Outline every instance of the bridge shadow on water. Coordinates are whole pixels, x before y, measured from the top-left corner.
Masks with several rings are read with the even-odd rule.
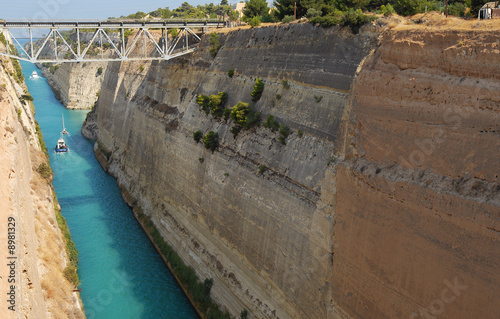
[[[79,253],[79,270],[81,294],[87,318],[145,318],[197,318],[196,313],[133,216],[131,209],[124,203],[114,178],[103,171],[93,154],[93,142],[86,140],[81,134],[79,130],[87,112],[67,110],[56,100],[44,78],[28,79],[33,70],[39,71],[34,65],[22,62],[23,70],[30,92],[35,99],[36,118],[40,125],[47,145],[54,174],[54,185],[62,210]],[[64,115],[66,127],[70,134],[65,137],[70,152],[57,155],[53,149],[62,129],[61,113]]]

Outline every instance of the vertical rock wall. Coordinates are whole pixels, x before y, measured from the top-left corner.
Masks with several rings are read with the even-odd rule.
[[[334,194],[321,189],[333,190],[335,186],[327,169],[338,145],[344,110],[347,104],[350,85],[359,64],[375,45],[377,34],[368,32],[355,36],[346,30],[317,28],[308,24],[232,32],[220,38],[222,47],[213,61],[209,54],[208,42],[192,57],[180,58],[164,63],[154,62],[142,71],[138,63],[109,64],[98,105],[98,153],[110,153],[107,166],[123,188],[134,197],[145,213],[151,217],[166,239],[189,265],[193,266],[201,278],[215,278],[212,296],[235,316],[245,308],[259,317],[274,318],[325,317],[338,310],[330,303],[330,285],[326,280],[332,266],[332,242],[334,211]],[[263,96],[253,107],[262,112],[264,118],[271,114],[294,131],[283,146],[279,141],[277,133],[263,127],[241,132],[235,139],[230,132],[232,122],[215,119],[201,111],[195,100],[197,94],[215,94],[221,91],[228,92],[228,108],[240,101],[249,102],[256,77],[266,82]],[[198,130],[219,132],[220,147],[213,153],[194,141],[192,133]],[[227,73],[229,69],[234,69],[235,74],[231,79]],[[259,173],[261,165],[268,169]],[[304,134],[301,138],[297,130],[302,130]],[[289,88],[281,82],[288,81]]]
[[[380,47],[365,64],[354,84],[345,161],[338,166],[337,186],[336,255],[332,275],[333,297],[354,318],[497,318],[500,314],[500,190],[499,182],[500,162],[500,94],[500,64],[497,32],[475,31],[424,31],[416,29],[384,33]]]
[[[42,73],[47,79],[57,98],[69,109],[92,109],[98,98],[107,65],[107,62],[78,62],[74,63],[62,63],[55,68],[53,72],[49,67],[42,67]]]
[[[109,64],[98,105],[86,124],[99,128],[95,154],[131,197],[130,204],[140,206],[186,263],[194,267],[201,278],[214,278],[212,297],[236,316],[245,307],[257,318],[416,318],[433,316],[443,318],[498,318],[499,274],[499,196],[498,73],[498,50],[493,32],[385,31],[379,43],[379,32],[367,28],[358,36],[340,28],[322,29],[307,24],[235,31],[220,37],[222,47],[214,60],[209,56],[207,36],[194,56],[141,66],[137,63]],[[251,105],[265,116],[271,114],[294,131],[282,146],[276,133],[263,127],[241,132],[235,139],[230,132],[232,121],[217,120],[201,111],[195,101],[196,94],[229,93],[228,108],[240,101],[248,102],[256,77],[266,82],[261,100]],[[218,131],[220,145],[213,153],[192,139],[194,131]],[[226,74],[230,68],[236,72],[232,79]]]

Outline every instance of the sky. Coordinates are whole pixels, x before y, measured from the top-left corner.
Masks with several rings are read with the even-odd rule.
[[[122,15],[127,15],[139,11],[150,12],[158,8],[168,7],[172,9],[179,7],[183,2],[187,2],[193,6],[210,3],[218,4],[221,0],[125,0],[27,0],[2,0],[0,7],[0,19],[39,20],[84,19],[104,19],[110,17],[118,17]],[[239,2],[235,0],[228,0],[228,4]]]

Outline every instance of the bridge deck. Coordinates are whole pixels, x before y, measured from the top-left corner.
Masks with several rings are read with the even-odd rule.
[[[0,28],[7,28],[11,29],[16,28],[57,28],[61,29],[68,28],[98,28],[102,27],[109,28],[140,28],[144,27],[149,28],[163,28],[167,27],[171,28],[180,27],[189,27],[193,28],[202,27],[224,27],[225,22],[221,20],[211,19],[205,20],[172,20],[150,21],[128,21],[124,20],[110,21],[0,21]]]

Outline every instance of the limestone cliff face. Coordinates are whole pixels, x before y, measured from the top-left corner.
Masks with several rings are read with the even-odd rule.
[[[447,318],[469,318],[480,311],[484,318],[498,317],[499,275],[499,172],[498,97],[498,71],[475,72],[473,54],[486,66],[495,53],[493,36],[484,32],[479,43],[475,34],[436,34],[431,32],[387,31],[383,34],[368,27],[357,36],[342,28],[320,29],[308,24],[235,31],[221,37],[222,46],[215,59],[210,58],[206,36],[195,55],[164,62],[154,62],[142,69],[138,63],[109,64],[97,107],[87,124],[99,127],[95,154],[123,188],[153,221],[184,261],[194,267],[201,278],[214,278],[212,297],[236,316],[245,307],[257,318],[416,318],[431,315]],[[262,126],[241,132],[235,139],[230,132],[232,121],[217,120],[201,111],[195,100],[196,95],[228,92],[228,108],[240,101],[248,102],[256,77],[266,82],[262,97],[254,106],[265,117],[271,114],[294,131],[283,146],[277,139],[278,134]],[[214,153],[193,140],[193,131],[218,131],[220,145]],[[456,122],[463,109],[467,109],[468,121]],[[235,77],[228,77],[227,70],[235,69]]]
[[[64,240],[58,227],[54,210],[53,194],[49,182],[40,175],[44,165],[48,165],[46,158],[41,150],[35,127],[34,113],[30,102],[20,98],[28,92],[25,84],[16,82],[10,74],[15,73],[11,60],[0,58],[0,152],[0,219],[0,243],[3,248],[0,255],[3,261],[0,267],[0,292],[5,299],[0,303],[0,318],[84,318],[77,292],[73,292],[74,287],[64,278],[63,271],[67,262]],[[6,303],[12,294],[11,286],[14,286],[15,303],[14,310],[6,308],[13,304]],[[12,243],[7,240],[14,240],[14,254],[8,254]],[[14,231],[14,237],[6,236]],[[15,264],[14,269],[7,263]]]
[[[100,91],[106,68],[107,62],[83,62],[79,63],[61,63],[52,74],[49,67],[42,67],[42,73],[47,79],[57,98],[69,109],[91,109],[97,100]]]
[[[500,182],[500,94],[500,70],[497,32],[486,32],[401,30],[384,34],[380,47],[365,64],[354,85],[348,132],[346,160],[338,166],[335,239],[336,251],[331,279],[334,299],[354,318],[427,318],[431,316],[442,318],[496,318],[500,316]]]

